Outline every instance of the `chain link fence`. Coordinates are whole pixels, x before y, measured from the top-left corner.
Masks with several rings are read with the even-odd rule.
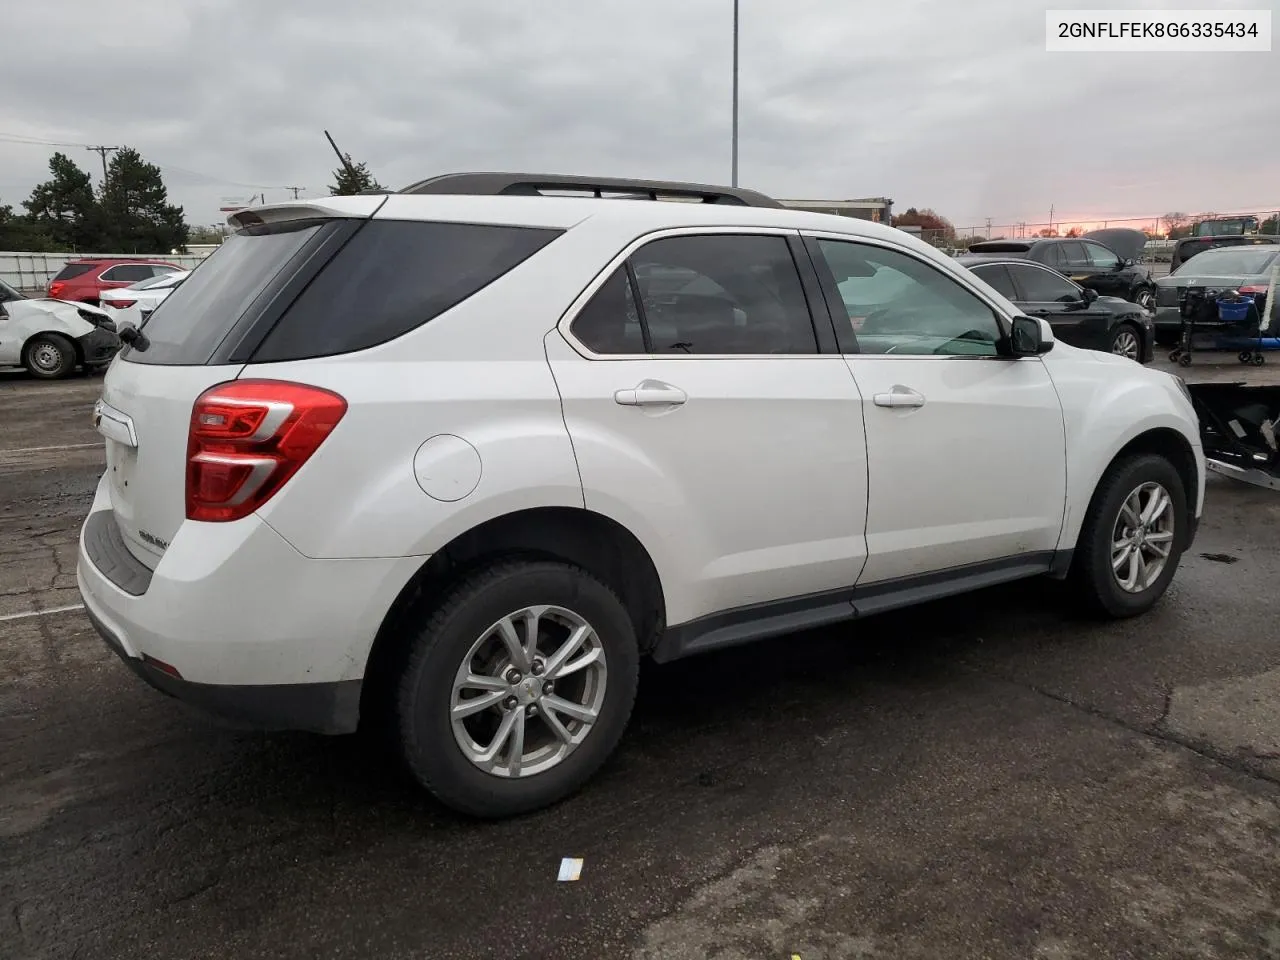
[[[1145,259],[1156,261],[1168,259],[1176,239],[1170,239],[1169,235],[1179,236],[1191,234],[1199,221],[1217,218],[1240,220],[1253,217],[1260,233],[1280,234],[1280,210],[1265,209],[1249,213],[1218,214],[1213,212],[1190,215],[1110,219],[1106,220],[996,223],[958,227],[951,230],[921,230],[920,235],[926,242],[952,253],[962,253],[972,242],[1000,239],[1034,239],[1042,237],[1075,237],[1094,230],[1108,228],[1125,228],[1141,230],[1149,235]]]

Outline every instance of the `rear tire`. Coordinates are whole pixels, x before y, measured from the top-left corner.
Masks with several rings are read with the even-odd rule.
[[[1078,540],[1072,577],[1078,594],[1093,613],[1110,618],[1126,618],[1145,613],[1163,596],[1177,569],[1189,529],[1187,499],[1181,476],[1170,461],[1156,454],[1140,454],[1118,461],[1107,471],[1095,491]],[[1151,497],[1166,496],[1168,504],[1164,511],[1154,512]],[[1156,573],[1155,564],[1164,546],[1168,551]]]
[[[618,594],[585,570],[565,563],[512,561],[486,568],[462,581],[429,613],[407,640],[410,651],[398,686],[397,707],[400,746],[410,773],[439,801],[459,812],[485,819],[528,813],[562,800],[582,787],[612,754],[630,718],[638,683],[639,653],[633,624]],[[574,636],[587,638],[558,665],[554,653],[572,646]],[[594,711],[594,722],[586,723],[559,710]],[[479,700],[491,704],[458,717],[459,710]],[[505,626],[514,632],[516,647],[502,641]],[[529,623],[536,624],[533,649],[528,648]],[[571,672],[559,669],[581,660],[591,661]],[[504,729],[510,730],[495,755],[485,756],[502,738]],[[553,691],[542,685],[554,679]],[[513,763],[518,744],[520,764]]]
[[[36,335],[26,345],[23,356],[23,365],[32,377],[49,380],[65,378],[73,372],[78,362],[74,345],[67,337],[54,333]]]

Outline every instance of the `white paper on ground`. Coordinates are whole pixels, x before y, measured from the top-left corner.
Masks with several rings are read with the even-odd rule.
[[[562,859],[559,870],[558,881],[563,882],[577,881],[580,876],[583,864],[583,858],[570,858],[566,857]]]

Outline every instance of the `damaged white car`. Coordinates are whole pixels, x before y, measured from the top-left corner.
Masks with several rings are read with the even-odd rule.
[[[29,298],[0,280],[0,367],[24,367],[34,378],[57,379],[69,376],[79,367],[87,371],[107,366],[121,346],[114,324],[103,310],[84,304],[75,304],[58,300]]]

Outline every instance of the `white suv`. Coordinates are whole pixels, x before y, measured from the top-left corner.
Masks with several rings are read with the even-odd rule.
[[[1202,512],[1205,465],[1196,416],[1180,380],[1115,356],[1054,343],[1048,323],[1027,317],[963,266],[906,233],[863,220],[791,211],[754,192],[688,185],[455,174],[392,193],[265,206],[230,218],[237,232],[168,297],[112,363],[95,413],[108,461],[82,534],[77,578],[89,615],[110,646],[149,684],[225,718],[263,728],[345,734],[380,715],[389,719],[412,774],[447,805],[480,816],[507,816],[557,801],[581,786],[615,749],[632,709],[641,657],[660,662],[1040,574],[1073,579],[1087,603],[1110,617],[1141,614],[1165,592]],[[546,196],[547,189],[586,186],[596,198]],[[607,194],[703,202],[605,199]]]

